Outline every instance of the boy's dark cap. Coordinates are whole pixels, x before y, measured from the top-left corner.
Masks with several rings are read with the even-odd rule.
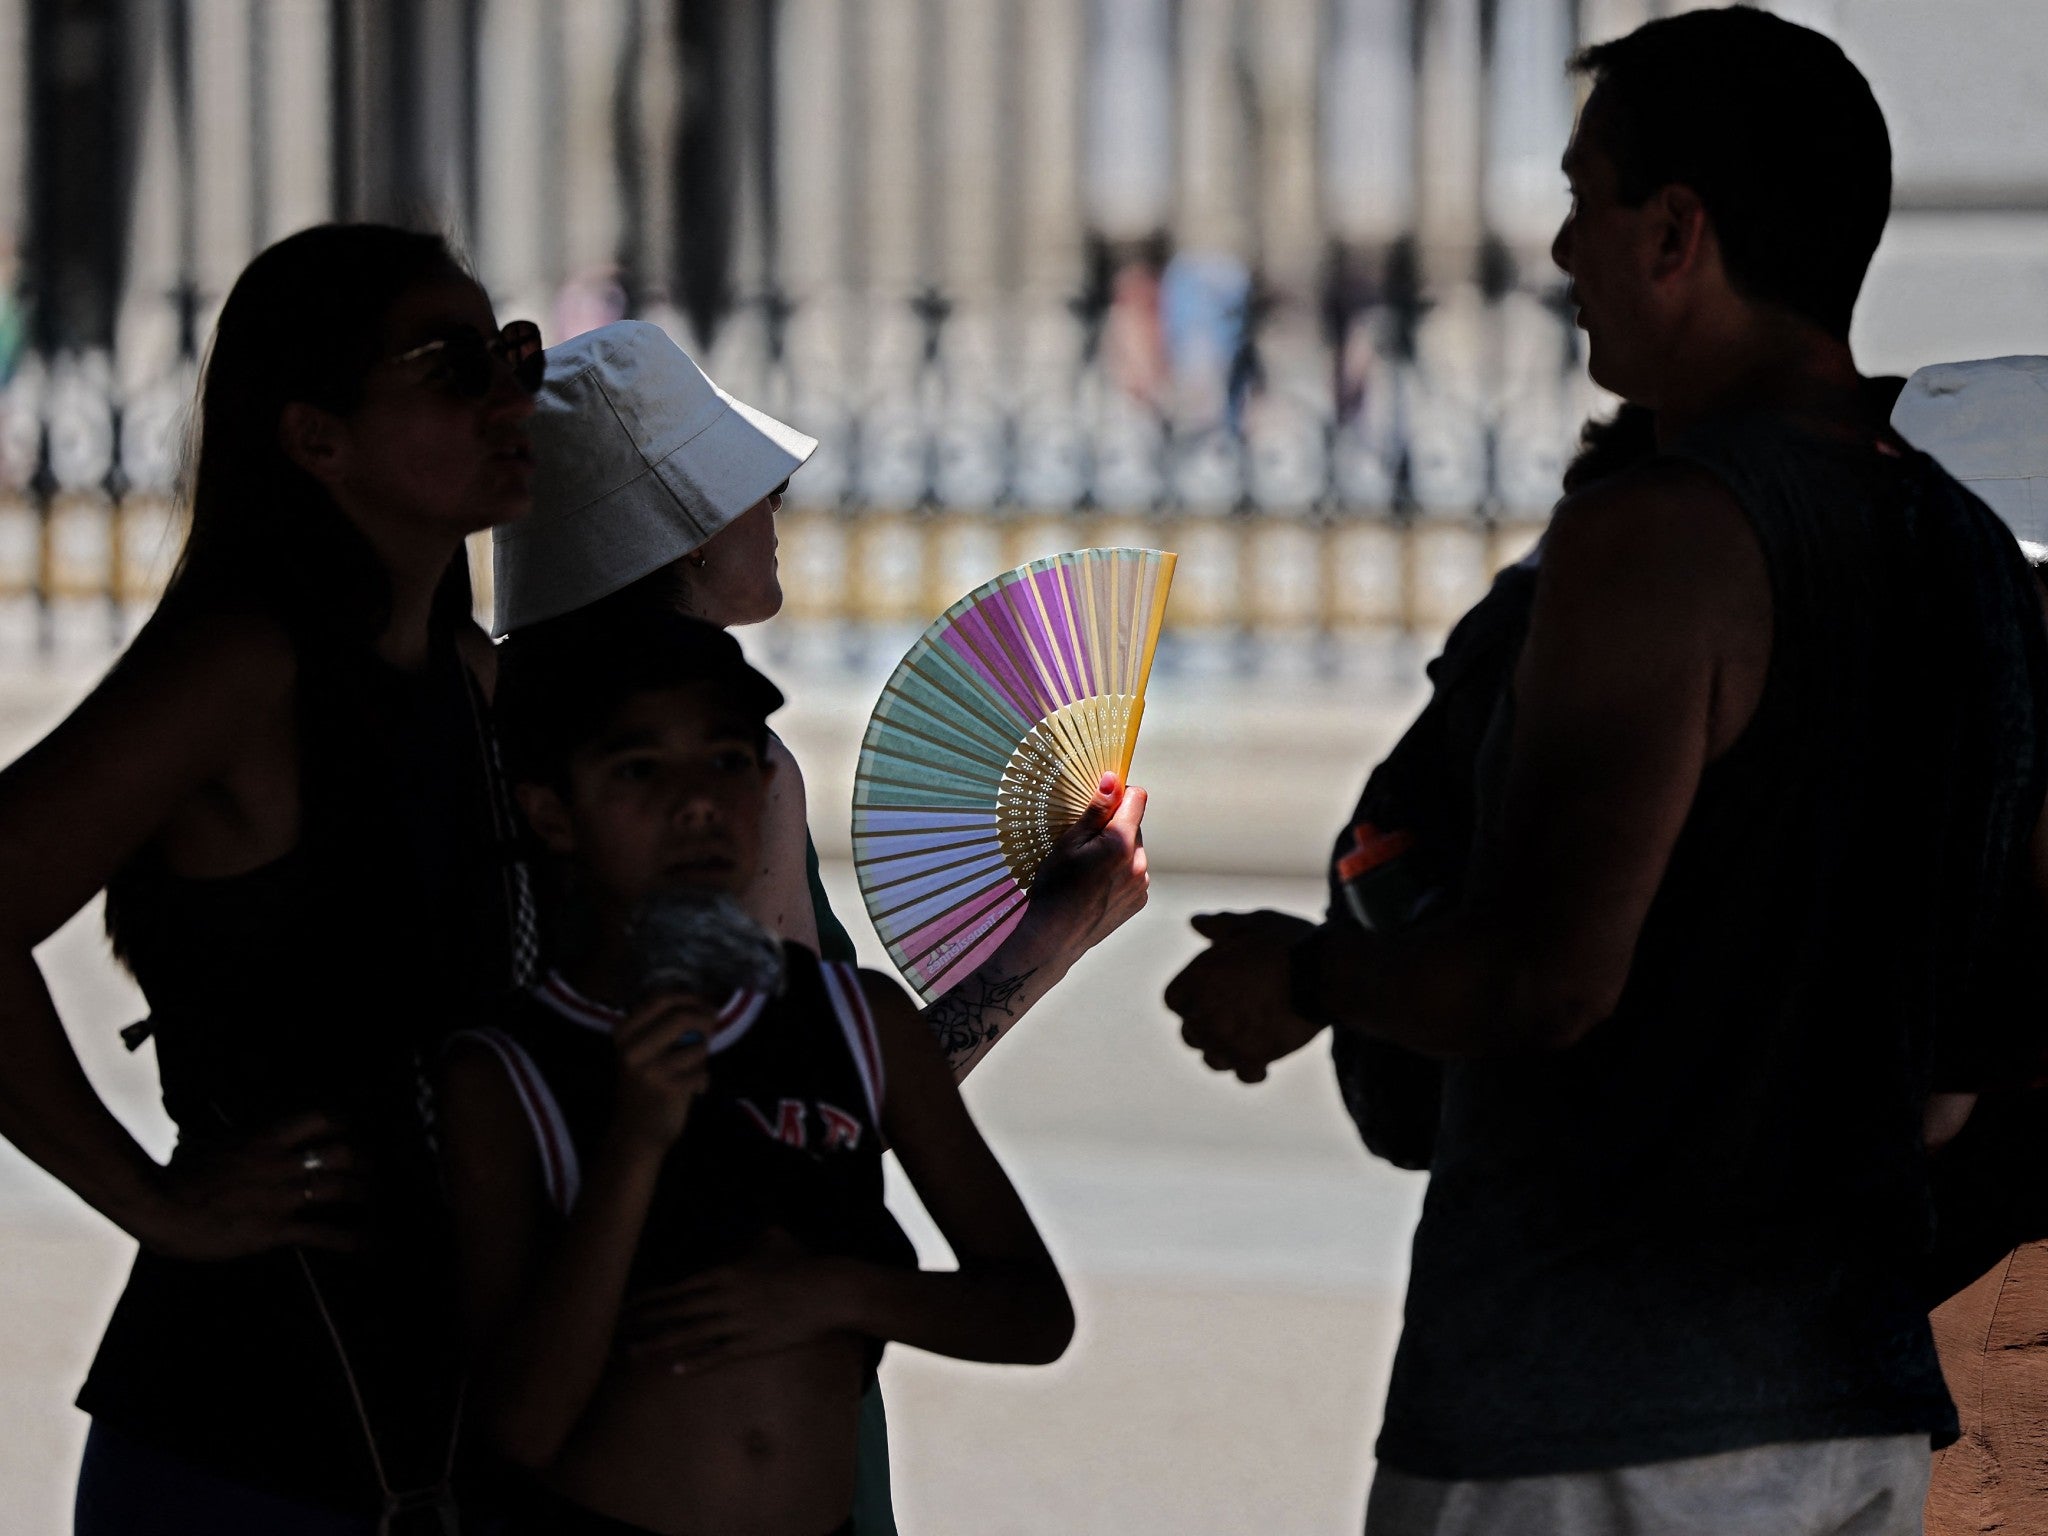
[[[508,766],[516,777],[543,776],[598,731],[631,694],[706,682],[716,684],[749,716],[763,721],[786,702],[780,690],[748,662],[737,640],[718,626],[666,610],[645,607],[628,612],[587,610],[518,630],[497,647],[498,673],[495,708]]]

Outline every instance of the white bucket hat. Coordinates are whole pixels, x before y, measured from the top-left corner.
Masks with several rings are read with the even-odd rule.
[[[726,395],[656,324],[628,319],[586,333],[546,351],[546,372],[529,429],[536,459],[531,510],[523,519],[494,530],[494,636],[585,607],[701,546],[781,484],[816,450],[817,441]]]
[[[1893,411],[1892,424],[1901,437],[1933,458],[1996,512],[2022,541],[2048,543],[2048,358],[2031,355],[1931,365],[1912,374]]]

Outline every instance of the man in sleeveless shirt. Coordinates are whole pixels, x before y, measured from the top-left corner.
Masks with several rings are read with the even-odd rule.
[[[1889,138],[1867,83],[1832,42],[1765,13],[1733,8],[1668,18],[1581,56],[1593,88],[1564,160],[1574,206],[1556,242],[1598,383],[1656,413],[1657,456],[1562,503],[1547,537],[1532,617],[1503,721],[1480,765],[1470,879],[1455,910],[1377,933],[1341,903],[1320,926],[1272,912],[1197,918],[1212,945],[1167,991],[1190,1045],[1249,1082],[1328,1027],[1406,1046],[1445,1061],[1428,1191],[1367,1520],[1368,1534],[1917,1533],[1930,1444],[1955,1433],[1918,1290],[1930,1229],[1922,1124],[1935,1056],[1968,1029],[1985,944],[2022,886],[2047,887],[2029,851],[2043,801],[2048,639],[2019,549],[1991,513],[1871,412],[1847,343],[1851,311],[1889,210]]]

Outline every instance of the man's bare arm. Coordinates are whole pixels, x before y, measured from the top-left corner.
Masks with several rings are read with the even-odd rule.
[[[1627,978],[1636,943],[1707,764],[1735,741],[1753,713],[1768,664],[1771,622],[1768,571],[1745,517],[1726,491],[1697,471],[1665,465],[1611,482],[1561,507],[1547,542],[1535,612],[1515,684],[1516,715],[1499,858],[1465,913],[1427,929],[1386,939],[1335,924],[1308,941],[1308,1005],[1315,1017],[1444,1057],[1566,1046],[1613,1013]],[[1189,1020],[1186,1036],[1216,1064],[1246,1072],[1313,1037],[1312,1022],[1255,1019],[1286,979],[1286,950],[1310,932],[1307,924],[1205,919],[1217,946],[1178,979],[1167,1000]]]
[[[1568,1046],[1610,1015],[1620,1000],[1640,933],[1709,761],[1732,745],[1754,712],[1768,664],[1771,620],[1768,574],[1753,533],[1732,496],[1697,472],[1667,467],[1598,490],[1563,507],[1548,541],[1531,628],[1515,681],[1516,712],[1499,866],[1470,920],[1387,947],[1368,969],[1332,943],[1336,1003],[1356,987],[1358,1025],[1385,1038],[1437,1053]]]

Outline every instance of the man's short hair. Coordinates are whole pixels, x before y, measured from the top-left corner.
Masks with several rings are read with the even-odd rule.
[[[1856,299],[1889,214],[1892,151],[1883,115],[1865,78],[1834,42],[1818,33],[1754,8],[1693,11],[1648,23],[1623,38],[1583,50],[1573,61],[1573,70],[1591,76],[1603,110],[1595,141],[1615,161],[1623,204],[1636,207],[1663,187],[1681,183],[1697,193],[1712,221],[1730,280],[1748,298],[1785,307],[1846,340]]]
[[[593,608],[535,624],[515,633],[498,647],[498,676],[493,711],[507,771],[512,780],[566,788],[569,763],[577,751],[598,739],[633,696],[707,682],[750,731],[757,751],[766,757],[768,716],[784,702],[778,688],[748,664],[738,643],[721,628],[648,603],[631,609]]]

